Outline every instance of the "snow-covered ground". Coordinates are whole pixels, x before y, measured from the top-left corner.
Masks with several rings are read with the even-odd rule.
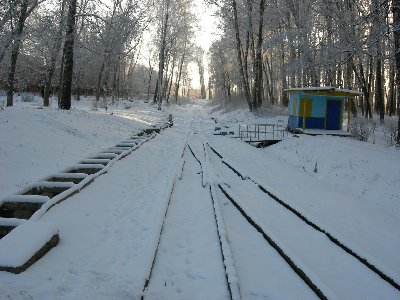
[[[157,112],[156,107],[141,101],[128,102],[104,109],[92,110],[90,101],[74,101],[72,110],[67,112],[52,108],[40,109],[37,103],[16,103],[15,107],[0,111],[0,197],[17,192],[26,186],[117,143],[172,113],[175,118],[174,126],[166,130],[114,165],[85,189],[53,208],[40,219],[59,228],[60,243],[25,272],[17,275],[0,271],[0,299],[139,299],[155,255],[153,274],[145,295],[145,299],[226,299],[228,294],[224,282],[223,268],[209,195],[201,186],[202,179],[210,183],[230,181],[229,192],[241,199],[243,206],[309,276],[330,298],[367,299],[399,299],[400,293],[334,245],[318,232],[309,232],[308,225],[294,218],[292,214],[266,199],[252,182],[240,180],[220,162],[215,154],[203,155],[201,141],[207,141],[223,154],[223,159],[256,182],[264,186],[363,257],[367,258],[399,284],[400,274],[400,260],[397,253],[400,248],[400,192],[399,151],[393,148],[344,138],[325,136],[290,136],[280,143],[264,149],[257,149],[237,139],[213,135],[215,124],[210,117],[215,117],[220,125],[235,128],[240,123],[258,123],[278,122],[283,117],[256,118],[244,110],[223,113],[209,106],[203,100],[187,106],[170,105]],[[310,299],[316,296],[281,258],[243,218],[237,210],[218,192],[226,233],[232,252],[232,266],[236,267],[242,299]],[[185,146],[187,135],[199,157],[204,163],[204,174]],[[182,160],[185,161],[182,182],[178,179]],[[155,251],[161,233],[159,251]]]
[[[92,105],[90,101],[74,101],[72,111],[62,111],[56,108],[43,108],[36,102],[29,103],[19,102],[12,108],[8,108],[0,112],[0,195],[14,193],[33,182],[53,173],[58,172],[96,152],[111,146],[137,132],[162,118],[166,117],[166,111],[159,112],[153,107],[140,101],[135,102],[135,109],[124,109],[133,105],[130,101],[107,110],[103,109],[92,110]]]
[[[399,149],[385,145],[382,131],[378,128],[375,140],[381,142],[378,144],[368,143],[349,138],[326,136],[290,135],[281,142],[261,150],[272,158],[293,166],[320,181],[332,185],[339,190],[350,194],[362,201],[368,201],[372,204],[380,207],[400,218],[400,153]],[[285,118],[281,116],[255,117],[244,109],[231,111],[216,110],[214,115],[217,119],[218,123],[228,127],[228,130],[237,130],[239,124],[277,123]]]

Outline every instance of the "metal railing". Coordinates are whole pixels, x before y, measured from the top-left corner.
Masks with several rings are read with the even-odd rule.
[[[269,140],[282,140],[286,136],[288,136],[287,126],[283,124],[251,124],[249,125],[239,125],[239,138],[248,142],[264,141]]]

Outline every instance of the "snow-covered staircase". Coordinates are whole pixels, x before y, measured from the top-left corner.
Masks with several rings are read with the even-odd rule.
[[[56,246],[59,240],[58,228],[54,225],[41,222],[40,218],[55,205],[77,193],[89,184],[97,177],[105,173],[116,161],[121,159],[155,136],[160,131],[172,126],[172,122],[163,123],[153,126],[128,139],[124,140],[113,146],[79,162],[60,172],[51,175],[36,183],[29,186],[15,195],[10,195],[0,198],[0,271],[6,271],[14,273],[19,273],[25,270],[48,252],[52,247]]]

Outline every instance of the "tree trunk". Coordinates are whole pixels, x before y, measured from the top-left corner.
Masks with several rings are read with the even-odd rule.
[[[153,100],[153,104],[157,103],[158,92],[159,88],[159,83],[157,78],[156,84]]]
[[[185,60],[186,50],[185,50],[181,58],[178,70],[178,74],[176,82],[175,91],[175,101],[177,104],[178,100],[178,95],[179,91],[180,83],[182,72],[184,60]],[[185,43],[185,47],[186,49],[186,45]]]
[[[208,91],[209,93],[208,98],[210,101],[213,97],[212,89],[212,85],[211,74],[209,74],[208,85]]]
[[[261,0],[259,10],[259,22],[257,38],[256,52],[253,64],[253,79],[254,83],[253,90],[253,103],[256,109],[261,108],[262,100],[262,93],[263,89],[262,87],[263,83],[262,74],[262,53],[263,31],[263,19],[265,8],[265,0]]]
[[[55,70],[56,61],[60,51],[62,43],[62,38],[63,22],[65,6],[66,0],[63,0],[61,5],[60,18],[59,26],[51,54],[49,68],[48,66],[45,82],[43,98],[43,106],[48,108],[49,104],[49,100],[51,87],[51,83]]]
[[[281,70],[280,71],[280,75],[282,83],[281,96],[281,103],[286,107],[287,107],[289,102],[288,93],[283,91],[288,88],[288,85],[286,75],[286,68],[282,67]],[[282,66],[286,65],[285,64],[285,50],[284,43],[283,40],[280,44],[280,46],[281,54],[280,52],[281,62]]]
[[[67,26],[64,47],[63,53],[64,58],[64,62],[63,79],[61,90],[61,96],[59,104],[59,108],[67,110],[71,108],[72,79],[73,72],[74,38],[75,24],[76,10],[77,0],[69,0],[69,5],[67,21]]]
[[[108,56],[106,55],[107,56],[103,59],[99,74],[98,76],[96,88],[96,93],[95,98],[97,102],[99,101],[102,94],[103,82],[103,74],[105,69],[106,61],[108,60]]]
[[[265,65],[263,69],[265,77],[266,83],[266,87],[269,100],[270,104],[273,105],[275,104],[275,98],[273,86],[274,86],[273,82],[273,78],[272,69],[267,55],[265,55],[266,59],[265,60]]]
[[[371,93],[373,77],[373,60],[371,56],[369,59],[369,66],[368,70],[369,78],[367,82],[368,93],[369,97],[366,100],[366,117],[372,119],[372,115],[371,100]]]
[[[169,8],[170,0],[166,0],[166,6],[164,19],[162,21],[162,26],[160,43],[159,56],[159,60],[158,81],[158,94],[157,96],[158,110],[161,110],[161,106],[163,98],[164,86],[165,85],[164,80],[165,55],[166,41],[167,31],[169,16]]]
[[[151,64],[151,60],[149,56],[149,73],[148,71],[149,79],[147,91],[147,100],[148,102],[150,98],[150,94],[151,84],[152,78],[153,68]]]
[[[381,21],[382,17],[381,0],[372,0],[371,6],[372,16],[373,16],[372,25],[373,27],[370,33],[375,41],[374,45],[375,47],[376,64],[375,77],[375,99],[376,111],[379,112],[380,118],[380,123],[383,124],[384,122],[384,108],[383,89],[382,80],[383,82],[382,69],[382,55],[381,32],[382,23]]]
[[[13,101],[14,85],[16,66],[20,48],[22,38],[22,34],[27,16],[28,4],[28,0],[24,0],[22,4],[15,35],[13,39],[10,67],[8,75],[7,84],[7,101],[6,106],[9,107],[13,106]]]
[[[242,52],[241,48],[242,48],[241,44],[239,28],[239,24],[237,8],[236,0],[232,0],[231,3],[233,11],[234,17],[234,25],[236,44],[236,48],[237,56],[239,67],[240,79],[243,91],[250,110],[251,112],[254,109],[250,93],[248,82],[245,76],[245,74],[243,62],[241,52]]]
[[[392,0],[393,23],[394,27],[394,38],[395,50],[396,72],[396,81],[397,99],[398,107],[397,105],[398,122],[397,145],[400,145],[400,107],[399,103],[400,95],[400,0]]]
[[[384,116],[385,112],[384,105],[383,91],[382,80],[382,62],[380,57],[378,57],[376,64],[376,74],[375,83],[376,81],[375,88],[375,100],[377,103],[378,110],[380,117],[380,124],[384,124]]]
[[[173,83],[174,73],[176,65],[176,61],[177,51],[175,50],[173,54],[172,64],[172,68],[170,74],[170,76],[168,82],[168,91],[166,95],[166,99],[167,103],[169,103],[169,99],[171,92]]]
[[[361,88],[363,92],[364,101],[365,105],[363,105],[363,115],[365,109],[365,117],[368,118],[372,118],[372,114],[370,102],[371,88],[372,66],[372,59],[370,56],[369,61],[369,67],[370,65],[369,71],[370,73],[368,83],[365,77],[364,70],[364,68],[360,58],[359,65],[359,69],[358,71],[353,62],[352,63],[352,67]]]
[[[201,66],[199,66],[200,83],[201,87],[201,97],[202,99],[206,99],[206,93],[204,77],[204,68],[201,62]]]
[[[396,110],[395,105],[395,67],[394,63],[390,61],[389,72],[389,76],[388,95],[388,107],[387,111],[389,115],[390,116],[394,115]]]

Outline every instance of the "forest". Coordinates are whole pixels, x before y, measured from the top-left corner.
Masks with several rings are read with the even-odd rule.
[[[264,105],[288,106],[288,98],[284,90],[291,87],[330,86],[361,91],[363,95],[352,106],[352,113],[371,118],[376,113],[383,124],[386,116],[400,115],[400,83],[399,0],[203,0],[218,19],[218,28],[210,50],[194,43],[200,12],[195,10],[195,0],[114,0],[11,0],[0,2],[0,90],[7,95],[6,106],[12,106],[14,92],[28,91],[41,93],[44,106],[48,106],[50,95],[58,96],[58,106],[63,109],[70,109],[72,94],[78,99],[83,95],[92,95],[98,101],[107,98],[116,101],[121,98],[140,96],[161,107],[163,102],[178,101],[178,97],[217,98],[224,106],[236,101],[245,103],[250,111],[256,112]],[[200,90],[194,89],[188,66],[191,62],[197,64],[200,81]]]

